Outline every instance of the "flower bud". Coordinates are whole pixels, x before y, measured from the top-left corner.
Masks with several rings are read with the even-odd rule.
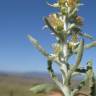
[[[67,0],[67,3],[69,7],[74,7],[76,4],[76,0]]]
[[[60,6],[64,6],[65,4],[65,0],[60,0],[58,1]]]
[[[67,13],[67,11],[65,7],[62,7],[61,9],[61,13],[64,15],[68,14]]]
[[[60,45],[61,44],[57,44],[57,43],[53,45],[53,49],[55,54],[59,54],[60,53],[62,49]]]
[[[76,19],[76,23],[81,26],[83,25],[83,20],[81,16],[77,16]]]
[[[50,23],[55,30],[59,31],[63,30],[63,24],[64,26],[63,22],[59,19],[59,16],[58,18],[56,14],[52,14],[48,16],[48,19]]]

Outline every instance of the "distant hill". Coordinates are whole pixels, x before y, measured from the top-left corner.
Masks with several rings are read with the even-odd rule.
[[[21,80],[19,81],[24,80],[28,80],[32,82],[33,83],[40,82],[38,83],[51,82],[53,81],[51,80],[49,74],[46,72],[26,72],[22,73],[10,72],[0,72],[0,78],[10,79],[8,80],[12,79],[16,79],[17,81]]]
[[[20,78],[27,79],[35,81],[36,80],[37,81],[48,82],[52,82],[52,81],[49,74],[46,72],[21,72],[23,73],[17,72],[0,72],[0,77],[11,77]],[[84,77],[80,76],[75,76],[77,77],[71,79],[75,80],[80,80]],[[61,81],[61,77],[62,78],[60,74],[57,74],[58,77]]]

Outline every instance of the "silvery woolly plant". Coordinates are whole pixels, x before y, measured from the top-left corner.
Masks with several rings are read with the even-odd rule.
[[[41,46],[37,40],[30,35],[28,35],[29,40],[30,40],[35,47],[47,58],[48,70],[50,76],[55,83],[62,92],[64,96],[76,96],[81,89],[86,85],[89,87],[90,91],[89,96],[96,96],[96,89],[95,78],[92,65],[92,60],[89,60],[85,66],[87,66],[83,68],[80,66],[82,58],[83,55],[85,50],[96,46],[96,41],[94,41],[93,37],[90,35],[86,33],[82,32],[83,19],[82,17],[78,15],[78,10],[79,6],[84,5],[80,3],[80,0],[56,0],[58,1],[53,4],[50,4],[48,3],[49,6],[59,9],[59,12],[48,15],[50,16],[44,17],[45,25],[48,28],[52,31],[52,33],[56,38],[56,43],[51,45],[53,46],[53,53],[50,53],[50,54]],[[76,88],[72,88],[71,85],[72,76],[73,77],[76,75],[83,75],[84,77],[84,78]],[[56,75],[52,66],[53,63],[57,64],[59,66],[61,73],[62,77],[62,81],[59,81],[57,76]],[[76,59],[74,64],[70,64],[69,59],[73,56],[76,55]],[[93,41],[89,44],[85,44],[84,42],[84,38],[92,40]]]

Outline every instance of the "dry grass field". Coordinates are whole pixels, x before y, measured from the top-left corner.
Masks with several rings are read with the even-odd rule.
[[[0,75],[0,96],[44,96],[44,94],[39,94],[37,95],[36,93],[36,95],[29,91],[29,90],[32,86],[33,85],[37,83],[39,83],[44,82],[40,79],[36,78],[27,78],[22,76],[14,75]]]
[[[43,93],[35,94],[28,90],[30,89],[30,88],[36,84],[38,84],[52,82],[52,81],[45,77],[45,79],[42,75],[41,77],[42,77],[41,79],[39,75],[39,77],[37,76],[38,77],[31,76],[27,76],[23,75],[23,76],[18,74],[17,76],[17,74],[13,75],[14,74],[8,75],[3,75],[5,74],[1,75],[0,76],[0,96],[62,96],[59,91],[51,92],[50,93],[50,94]],[[75,81],[75,83],[73,80],[73,86],[78,84],[79,81]],[[87,88],[84,88],[83,92],[87,92],[88,94],[87,90],[88,92]]]

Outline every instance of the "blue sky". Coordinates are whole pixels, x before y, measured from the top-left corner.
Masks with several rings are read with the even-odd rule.
[[[10,71],[21,72],[40,71],[46,71],[47,63],[46,65],[46,60],[31,44],[28,40],[27,38],[27,34],[31,34],[40,41],[40,42],[44,47],[44,48],[50,52],[51,47],[51,43],[55,41],[54,37],[50,35],[50,31],[48,30],[42,30],[44,23],[42,18],[53,12],[53,13],[57,11],[56,9],[52,8],[49,7],[46,3],[46,1],[51,2],[53,1],[51,0],[0,0],[0,71]],[[80,10],[79,14],[84,17],[84,22],[83,32],[85,32],[89,33],[94,36],[95,39],[96,37],[96,15],[94,10],[96,9],[96,0],[81,0],[85,5],[80,8]],[[87,62],[88,59],[93,59],[94,61],[94,69],[96,69],[96,58],[95,60],[96,54],[96,48],[93,48],[88,51],[86,51],[84,57],[83,61],[86,62]],[[89,39],[88,42],[90,42]],[[52,0],[55,1],[57,0]]]

